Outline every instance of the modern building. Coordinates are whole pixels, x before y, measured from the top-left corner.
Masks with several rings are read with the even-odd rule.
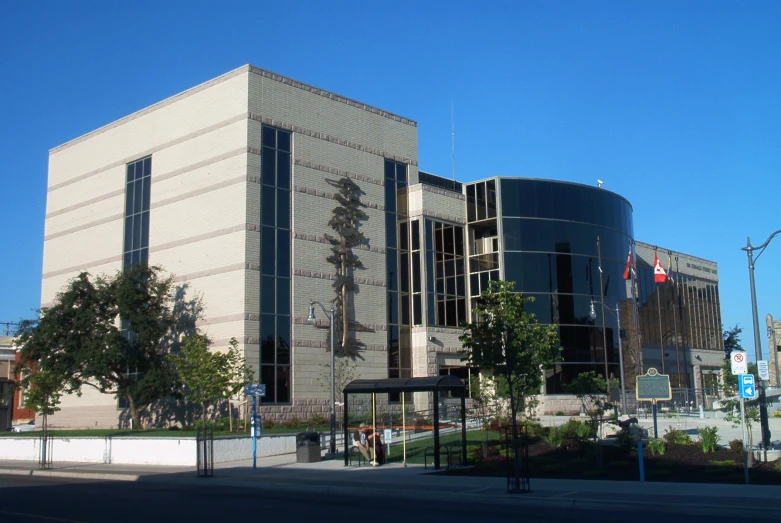
[[[112,273],[139,261],[161,266],[207,304],[201,326],[220,350],[234,336],[268,391],[262,406],[266,416],[303,419],[329,411],[329,310],[335,299],[337,355],[348,354],[355,376],[366,379],[454,374],[466,379],[473,371],[462,363],[459,323],[469,319],[472,299],[494,279],[514,280],[518,290],[537,299],[530,307],[542,322],[559,324],[564,361],[546,372],[545,398],[555,398],[578,372],[591,369],[619,376],[617,309],[627,341],[624,349],[630,368],[643,369],[642,355],[654,358],[652,332],[635,328],[631,281],[623,278],[628,248],[633,242],[632,207],[626,199],[602,188],[557,181],[499,177],[464,184],[418,170],[417,123],[404,117],[253,67],[244,66],[50,150],[42,296],[44,307],[78,272]],[[82,397],[68,396],[51,422],[55,426],[117,426],[122,407],[116,399],[86,389]],[[691,317],[680,335],[678,352],[667,349],[670,334],[664,329],[665,371],[683,346],[721,354],[710,337],[712,325],[693,327]],[[687,363],[673,367],[693,387],[697,355],[691,352]],[[653,298],[640,279],[640,319]],[[316,305],[317,324],[307,322],[310,301],[322,302],[324,311]],[[347,221],[356,226],[340,233],[333,226]],[[719,325],[717,293],[710,318]],[[590,319],[593,301],[606,314]],[[638,243],[638,274],[646,255]],[[696,269],[688,267],[679,272],[695,279]],[[714,262],[696,262],[715,271]]]

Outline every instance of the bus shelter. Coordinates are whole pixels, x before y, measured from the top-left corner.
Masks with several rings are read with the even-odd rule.
[[[344,433],[345,449],[344,453],[345,467],[349,464],[350,439],[349,416],[349,403],[351,395],[370,394],[372,399],[371,403],[373,431],[377,432],[376,420],[377,408],[376,394],[400,394],[402,418],[406,410],[405,399],[405,393],[424,392],[434,392],[433,405],[433,425],[434,469],[440,469],[440,437],[439,433],[440,423],[439,396],[440,392],[448,391],[460,397],[461,402],[461,463],[465,465],[467,461],[466,450],[466,415],[465,400],[466,386],[460,378],[450,375],[410,378],[393,378],[373,380],[360,379],[354,380],[347,384],[343,390],[344,406]],[[406,442],[406,419],[402,419],[403,441]],[[406,445],[404,460],[406,465]]]

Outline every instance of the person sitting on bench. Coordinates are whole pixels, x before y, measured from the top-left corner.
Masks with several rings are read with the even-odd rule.
[[[358,448],[359,452],[363,455],[367,462],[374,463],[370,456],[369,445],[368,447],[369,440],[368,438],[371,431],[364,423],[361,423],[353,435],[353,446]]]

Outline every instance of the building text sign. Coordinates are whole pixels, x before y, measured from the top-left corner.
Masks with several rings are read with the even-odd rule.
[[[658,401],[656,400],[668,401],[672,399],[672,394],[669,375],[659,374],[656,369],[650,368],[645,375],[640,375],[636,377],[636,399],[639,401]]]
[[[757,363],[758,370],[758,374],[760,379],[765,381],[769,381],[770,377],[769,376],[769,360],[759,360]]]

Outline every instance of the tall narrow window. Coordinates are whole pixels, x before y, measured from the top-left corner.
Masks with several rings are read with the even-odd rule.
[[[403,377],[411,377],[411,334],[410,325],[413,320],[411,313],[411,292],[415,286],[410,274],[415,271],[410,261],[410,248],[420,249],[418,222],[415,227],[416,238],[410,238],[410,225],[407,220],[407,165],[385,159],[385,180],[386,239],[387,289],[388,356],[388,374],[390,378]],[[390,394],[389,401],[400,401],[400,395]],[[418,264],[418,285],[419,283],[419,262]],[[420,257],[419,251],[415,256]]]
[[[139,263],[147,263],[148,259],[149,235],[149,219],[151,175],[151,156],[129,163],[126,167],[126,194],[123,261],[123,270],[127,270],[132,266]]]
[[[264,402],[287,403],[291,402],[291,337],[290,292],[291,259],[290,248],[290,199],[291,177],[291,133],[270,127],[263,126],[262,130],[261,181],[260,297],[260,381],[267,386]]]

